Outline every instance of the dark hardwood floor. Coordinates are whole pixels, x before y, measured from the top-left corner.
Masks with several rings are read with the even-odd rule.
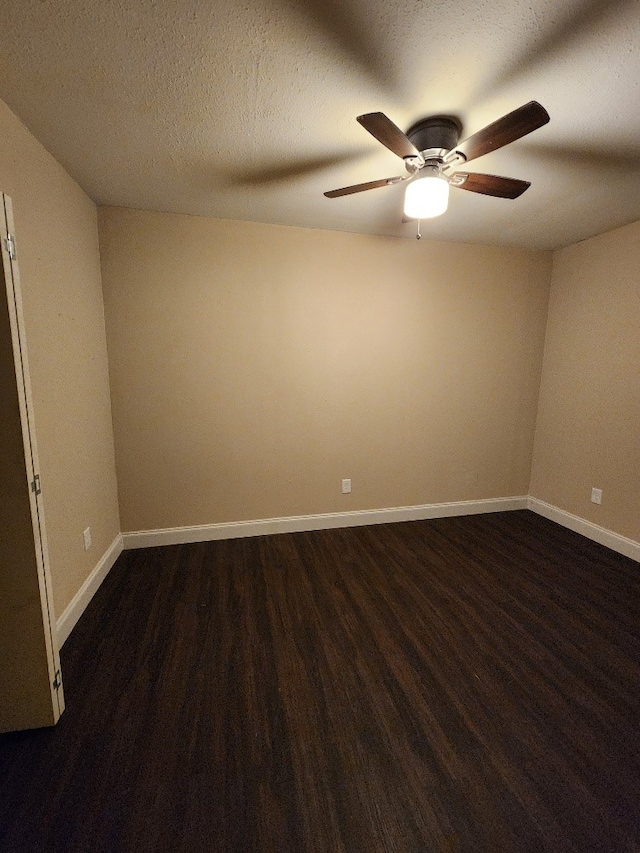
[[[0,737],[0,849],[5,853],[93,853],[97,851],[189,853],[413,853],[463,851],[640,851],[640,565],[524,510],[509,513],[178,546],[125,553],[116,564],[62,651],[68,709],[56,729]]]

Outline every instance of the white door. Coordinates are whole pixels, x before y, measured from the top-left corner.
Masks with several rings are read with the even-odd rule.
[[[0,291],[0,732],[54,725],[65,708],[47,548],[42,489],[39,466],[18,266],[20,242],[16,240],[10,198],[0,193],[0,236],[2,260]]]

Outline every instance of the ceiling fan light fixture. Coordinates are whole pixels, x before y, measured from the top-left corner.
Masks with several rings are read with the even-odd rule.
[[[432,175],[418,178],[410,182],[406,188],[404,206],[404,213],[406,217],[414,219],[424,219],[433,218],[441,215],[447,210],[449,194],[449,183],[442,177]]]

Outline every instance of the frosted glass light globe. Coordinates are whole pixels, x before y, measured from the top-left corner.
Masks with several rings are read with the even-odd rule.
[[[436,176],[428,176],[415,179],[409,183],[405,192],[404,213],[408,218],[419,219],[433,218],[442,214],[447,210],[449,194],[449,183],[443,178]]]

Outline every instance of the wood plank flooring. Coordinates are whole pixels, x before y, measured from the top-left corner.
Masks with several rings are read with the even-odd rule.
[[[539,851],[640,851],[640,566],[531,513],[518,512],[177,546],[123,554],[63,649],[67,710],[57,729],[0,736],[0,849],[5,853],[157,853],[387,853]]]

